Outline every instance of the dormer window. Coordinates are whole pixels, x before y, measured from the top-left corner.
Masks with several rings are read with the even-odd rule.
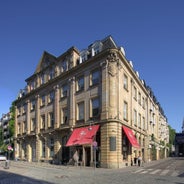
[[[95,42],[92,46],[92,56],[93,56],[99,53],[100,51],[101,53],[102,47],[103,44],[100,42],[99,41]]]
[[[45,83],[45,74],[41,74],[40,79],[40,83],[41,85]]]
[[[30,86],[30,90],[34,90],[35,88],[35,81],[31,81]]]
[[[82,52],[81,50],[80,56],[81,60],[80,63],[85,62],[88,58],[89,53],[88,50],[83,50]]]
[[[49,80],[53,79],[54,77],[54,69],[52,69],[54,68],[50,69],[49,74]]]
[[[67,63],[65,59],[62,63],[62,66],[63,72],[66,71],[67,71]]]

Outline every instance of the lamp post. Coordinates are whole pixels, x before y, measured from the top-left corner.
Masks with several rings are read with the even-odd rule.
[[[96,167],[96,151],[98,144],[96,141],[96,132],[94,138],[94,139],[92,143],[93,152],[94,166],[94,170]],[[88,129],[90,131],[91,131],[93,127],[91,126],[91,122],[90,125]]]

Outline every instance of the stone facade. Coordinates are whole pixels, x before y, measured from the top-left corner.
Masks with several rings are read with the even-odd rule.
[[[168,129],[167,120],[161,108],[152,91],[139,76],[138,72],[135,72],[132,62],[126,59],[124,50],[116,45],[111,36],[102,40],[97,41],[90,45],[86,50],[78,51],[74,46],[60,56],[55,57],[45,51],[33,75],[26,79],[27,85],[26,89],[22,91],[16,101],[15,136],[15,140],[14,144],[16,149],[15,156],[28,161],[41,161],[52,162],[57,164],[69,162],[76,149],[78,150],[80,163],[86,166],[92,166],[95,162],[102,167],[109,168],[120,168],[131,164],[131,160],[140,155],[147,161],[154,159],[160,159],[163,151],[166,158],[166,149],[167,151],[166,143],[168,143]],[[99,144],[96,149],[91,145],[82,145],[66,147],[66,143],[74,129],[87,126],[92,126],[96,124],[101,125],[93,140]],[[140,148],[134,148],[131,144],[121,126],[125,126],[131,129],[140,145]]]

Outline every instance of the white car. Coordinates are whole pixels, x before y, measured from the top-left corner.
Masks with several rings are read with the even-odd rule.
[[[6,161],[7,160],[5,156],[4,155],[0,155],[0,161]]]

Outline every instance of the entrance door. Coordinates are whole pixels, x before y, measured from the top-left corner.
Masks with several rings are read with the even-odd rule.
[[[86,166],[90,166],[91,156],[91,148],[89,147],[85,147],[85,160]]]

